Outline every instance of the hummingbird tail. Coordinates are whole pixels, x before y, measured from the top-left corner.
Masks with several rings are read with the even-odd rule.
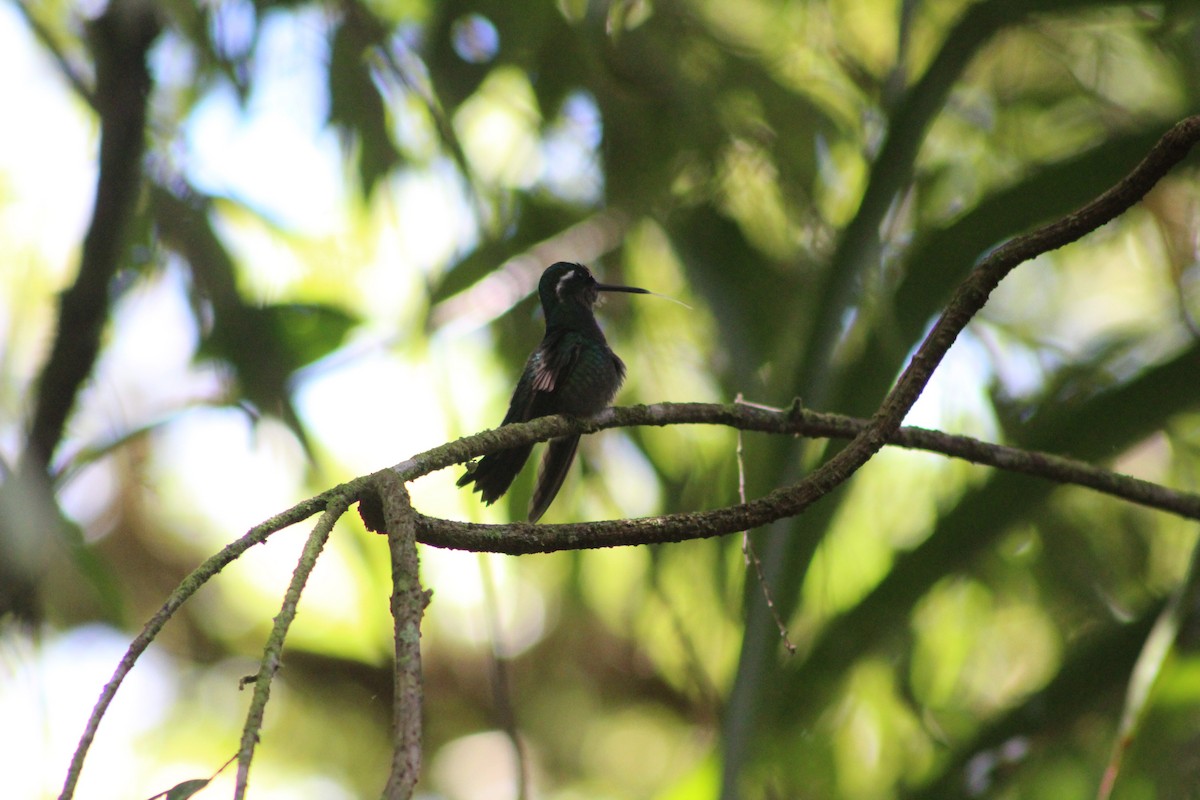
[[[575,435],[551,440],[542,459],[533,494],[530,501],[528,517],[530,522],[537,522],[551,504],[558,492],[574,459],[580,439],[579,435]]]
[[[504,495],[527,461],[533,446],[529,445],[501,451],[484,457],[456,482],[459,487],[474,483],[473,491],[480,492],[483,501],[489,505]]]

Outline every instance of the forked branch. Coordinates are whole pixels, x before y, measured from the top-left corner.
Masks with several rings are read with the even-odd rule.
[[[796,406],[779,411],[744,405],[672,404],[611,409],[590,420],[549,417],[471,436],[435,449],[377,473],[337,486],[270,519],[213,557],[189,576],[132,644],[100,697],[74,756],[60,800],[72,798],[84,758],[103,715],[128,671],[175,610],[225,565],[278,530],[324,511],[308,543],[265,653],[245,732],[239,767],[239,791],[244,791],[246,773],[285,633],[312,563],[337,519],[356,500],[367,519],[388,532],[393,562],[393,612],[396,623],[395,755],[387,796],[406,797],[419,770],[420,700],[419,622],[427,596],[418,586],[415,541],[442,547],[491,552],[518,553],[666,542],[728,534],[798,514],[842,483],[886,444],[926,449],[984,464],[1083,485],[1187,517],[1200,519],[1200,497],[1170,490],[1048,454],[1028,452],[899,425],[958,336],[1004,277],[1020,263],[1076,240],[1116,218],[1144,196],[1200,139],[1199,116],[1185,119],[1172,128],[1126,178],[1091,203],[1057,221],[1012,240],[985,257],[960,286],[942,315],[872,419],[864,421],[813,412]],[[571,525],[472,525],[421,516],[411,509],[402,483],[463,461],[525,442],[542,441],[571,432],[588,433],[614,426],[686,424],[722,424],[741,429],[793,435],[852,437],[849,445],[804,479],[751,501],[710,511]]]

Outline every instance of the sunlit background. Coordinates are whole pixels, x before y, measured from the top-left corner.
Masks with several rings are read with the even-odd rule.
[[[1115,176],[1200,96],[1195,8],[1143,6],[1043,17],[997,32],[968,64],[887,207],[840,293],[828,287],[894,113],[970,2],[540,2],[524,21],[487,3],[367,2],[353,14],[330,3],[164,3],[170,24],[153,49],[147,176],[207,198],[207,219],[236,265],[237,290],[248,305],[318,304],[340,310],[346,334],[287,378],[295,419],[256,401],[226,355],[209,351],[193,263],[141,230],[117,285],[101,356],[55,457],[58,499],[112,579],[98,584],[53,544],[39,591],[44,618],[0,631],[0,765],[6,797],[55,797],[93,703],[133,635],[188,570],[263,519],[326,487],[499,422],[523,357],[539,341],[541,322],[528,296],[550,260],[585,260],[601,275],[678,298],[610,297],[599,312],[630,373],[618,402],[749,400],[784,407],[798,394],[821,410],[868,414],[930,316],[951,285],[988,246],[1095,193],[1064,166],[1082,154],[1129,141]],[[760,602],[737,540],[517,558],[421,549],[422,583],[434,591],[423,629],[427,722],[422,797],[498,800],[517,797],[517,763],[494,682],[502,662],[535,798],[716,797],[734,762],[748,796],[888,798],[915,792],[971,747],[974,736],[1056,678],[1085,638],[1149,614],[1183,576],[1196,527],[1077,490],[1051,492],[1031,479],[986,511],[1001,529],[986,547],[940,565],[886,634],[848,632],[847,661],[822,674],[833,631],[973,497],[988,497],[990,471],[924,454],[885,451],[820,511],[760,542],[798,656],[786,656],[773,624],[758,624],[759,650],[743,641],[748,605]],[[908,422],[1015,444],[1056,444],[1053,411],[1137,382],[1149,369],[1196,350],[1198,185],[1188,168],[1120,222],[1017,271],[954,349]],[[0,453],[8,465],[20,455],[33,390],[56,327],[56,297],[74,278],[97,179],[98,122],[46,46],[53,41],[75,66],[86,56],[83,28],[106,4],[4,0],[0,19]],[[391,638],[387,546],[348,517],[336,529],[300,604],[250,780],[253,798],[376,797],[388,763]],[[236,751],[249,694],[237,684],[255,665],[306,535],[300,525],[251,550],[200,592],[138,664],[100,728],[77,798],[145,797],[214,771]],[[738,498],[737,435],[693,426],[591,436],[546,522],[611,518],[719,507]],[[1111,745],[1124,684],[1119,675],[1060,730],[980,748],[964,773],[976,796],[1090,797]],[[1182,489],[1200,484],[1200,371],[1189,389],[1139,399],[1147,427],[1123,439],[1081,433],[1069,452]],[[332,45],[366,11],[387,23],[383,46],[352,55],[384,107],[385,168],[369,167],[380,146],[330,98],[347,57]],[[523,516],[530,474],[493,508],[454,486],[456,469],[413,482],[413,504],[427,515],[498,523]],[[796,479],[820,445],[745,437],[750,494]],[[561,43],[592,82],[555,87],[545,105]],[[1125,797],[1159,797],[1150,756],[1133,763]],[[1178,721],[1200,693],[1186,665],[1172,679]],[[611,109],[645,120],[648,148]],[[990,219],[964,240],[955,225],[977,212]],[[756,658],[763,689],[745,701]],[[232,768],[207,793],[231,791]],[[745,709],[754,737],[730,721]],[[918,264],[927,283],[904,283]]]

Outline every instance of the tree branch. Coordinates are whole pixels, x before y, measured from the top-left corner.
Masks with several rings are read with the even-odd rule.
[[[983,259],[963,284],[871,420],[865,421],[806,411],[797,403],[785,411],[745,405],[669,404],[610,409],[587,421],[555,416],[480,433],[434,449],[385,470],[347,482],[299,504],[250,531],[190,575],[133,643],[101,696],[75,753],[60,800],[69,800],[99,721],[125,675],[176,608],[228,562],[275,531],[325,510],[309,539],[266,647],[243,736],[235,797],[244,796],[249,764],[286,633],[307,578],[336,520],[356,500],[368,526],[387,529],[392,550],[397,667],[394,736],[397,745],[389,788],[399,798],[419,767],[420,686],[419,621],[427,596],[419,587],[414,539],[436,546],[504,553],[518,553],[676,541],[727,534],[797,514],[842,483],[886,443],[928,449],[1003,468],[1074,482],[1192,518],[1200,518],[1200,499],[1044,453],[1032,453],[899,425],[954,341],[1006,274],[1020,263],[1075,240],[1122,214],[1184,157],[1200,137],[1200,116],[1187,118],[1172,128],[1125,179],[1080,210],[1004,245]],[[854,437],[849,445],[799,483],[773,491],[753,501],[711,511],[573,525],[534,526],[526,523],[498,526],[458,523],[421,516],[411,510],[402,483],[433,471],[522,443],[628,425],[663,425],[686,423],[716,424],[782,434]]]
[[[1174,125],[1130,174],[1098,198],[1065,217],[1011,240],[985,257],[959,287],[951,301],[871,420],[856,432],[849,445],[795,485],[779,488],[751,502],[707,512],[693,512],[635,520],[599,522],[586,525],[534,526],[524,522],[505,526],[487,526],[419,518],[421,541],[442,546],[463,546],[500,552],[543,552],[560,549],[672,542],[728,534],[798,514],[842,483],[890,440],[961,331],[986,302],[1001,280],[1019,264],[1072,242],[1121,215],[1144,196],[1168,171],[1185,158],[1200,137],[1200,116],[1192,116]]]
[[[99,172],[91,221],[83,243],[79,268],[73,285],[61,294],[53,345],[38,378],[27,435],[14,473],[0,488],[0,615],[9,612],[30,620],[38,617],[36,588],[47,562],[47,539],[66,529],[54,499],[48,469],[78,394],[95,365],[109,311],[109,287],[125,253],[127,235],[134,218],[140,184],[147,101],[151,85],[145,58],[160,28],[152,5],[114,2],[88,27],[96,64],[96,89],[91,98],[100,118]],[[25,7],[21,7],[37,36],[49,36]],[[77,546],[74,555],[85,561]]]
[[[83,245],[80,267],[74,284],[61,297],[55,341],[40,377],[29,437],[21,459],[22,471],[45,471],[57,446],[79,390],[91,372],[99,352],[101,335],[109,312],[109,286],[121,262],[139,194],[147,104],[152,83],[145,58],[160,29],[153,5],[114,2],[90,28],[97,73],[95,97],[101,128],[99,172],[92,218]]]
[[[38,41],[56,63],[63,78],[79,96],[83,100],[94,109],[98,108],[97,98],[87,79],[79,67],[71,63],[71,59],[60,46],[53,33],[34,13],[30,7],[28,0],[23,0],[14,4]]]
[[[302,592],[335,523],[349,507],[349,498],[342,497],[330,502],[309,536],[285,594],[281,609],[276,617],[261,660],[259,671],[254,679],[255,690],[244,727],[238,755],[238,766],[234,794],[235,800],[243,800],[247,788],[249,768],[258,739],[273,679],[279,668],[284,641],[295,615]]]
[[[388,800],[405,800],[411,796],[420,774],[422,759],[422,726],[423,686],[420,649],[421,621],[431,593],[422,590],[419,580],[419,564],[416,543],[415,515],[404,483],[394,474],[380,478],[377,484],[387,523],[393,590],[390,605],[394,623],[395,663],[393,673],[393,745],[391,769],[383,796]]]
[[[546,440],[571,433],[590,433],[616,427],[683,424],[719,424],[747,431],[815,437],[854,438],[870,427],[869,421],[793,407],[785,411],[737,404],[668,403],[645,406],[610,408],[590,420],[548,417],[477,434],[422,454],[394,467],[406,481],[475,456],[495,452],[514,445]],[[706,512],[696,512],[640,519],[552,525],[522,523],[491,525],[437,519],[418,514],[419,540],[428,545],[448,548],[519,554],[579,548],[663,543],[730,533],[742,529],[727,519],[732,515],[742,520],[747,528],[758,524],[748,512],[755,501]],[[890,436],[886,444],[938,453],[984,465],[1088,488],[1191,519],[1200,519],[1200,495],[1171,489],[1054,454],[1009,447],[917,427],[902,427]]]
[[[317,513],[327,504],[322,498],[333,493],[329,491],[320,497],[307,500],[261,523],[208,559],[184,579],[159,610],[145,625],[129,646],[109,681],[104,687],[88,721],[70,763],[59,800],[72,800],[86,756],[103,717],[124,680],[142,654],[177,610],[207,582],[251,547],[264,542],[270,535]]]

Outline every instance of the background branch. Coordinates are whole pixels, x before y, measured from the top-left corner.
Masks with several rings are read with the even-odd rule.
[[[140,189],[147,103],[152,85],[145,59],[160,30],[152,4],[114,2],[89,26],[90,42],[96,61],[96,90],[91,97],[99,114],[100,134],[99,168],[92,213],[74,282],[60,297],[53,345],[38,378],[29,428],[13,477],[0,486],[0,578],[0,618],[8,611],[28,621],[40,617],[36,588],[51,559],[51,549],[62,542],[55,535],[63,533],[83,574],[100,581],[100,572],[89,568],[93,559],[60,515],[48,475],[53,456],[63,436],[64,426],[84,382],[93,371],[110,307],[110,286],[124,258]]]
[[[68,55],[59,45],[54,35],[33,11],[30,7],[30,0],[19,0],[15,6],[42,46],[55,62],[63,78],[78,96],[95,109],[98,105],[96,96],[81,68],[73,63]]]
[[[91,26],[91,40],[96,60],[96,105],[100,118],[100,146],[99,171],[92,216],[84,242],[79,269],[74,284],[62,294],[54,343],[40,377],[29,438],[21,462],[22,469],[44,472],[62,436],[63,427],[83,383],[91,373],[99,352],[101,335],[108,316],[110,283],[122,262],[140,190],[145,139],[146,109],[152,85],[146,62],[147,53],[160,32],[154,5],[136,2],[113,2]]]

